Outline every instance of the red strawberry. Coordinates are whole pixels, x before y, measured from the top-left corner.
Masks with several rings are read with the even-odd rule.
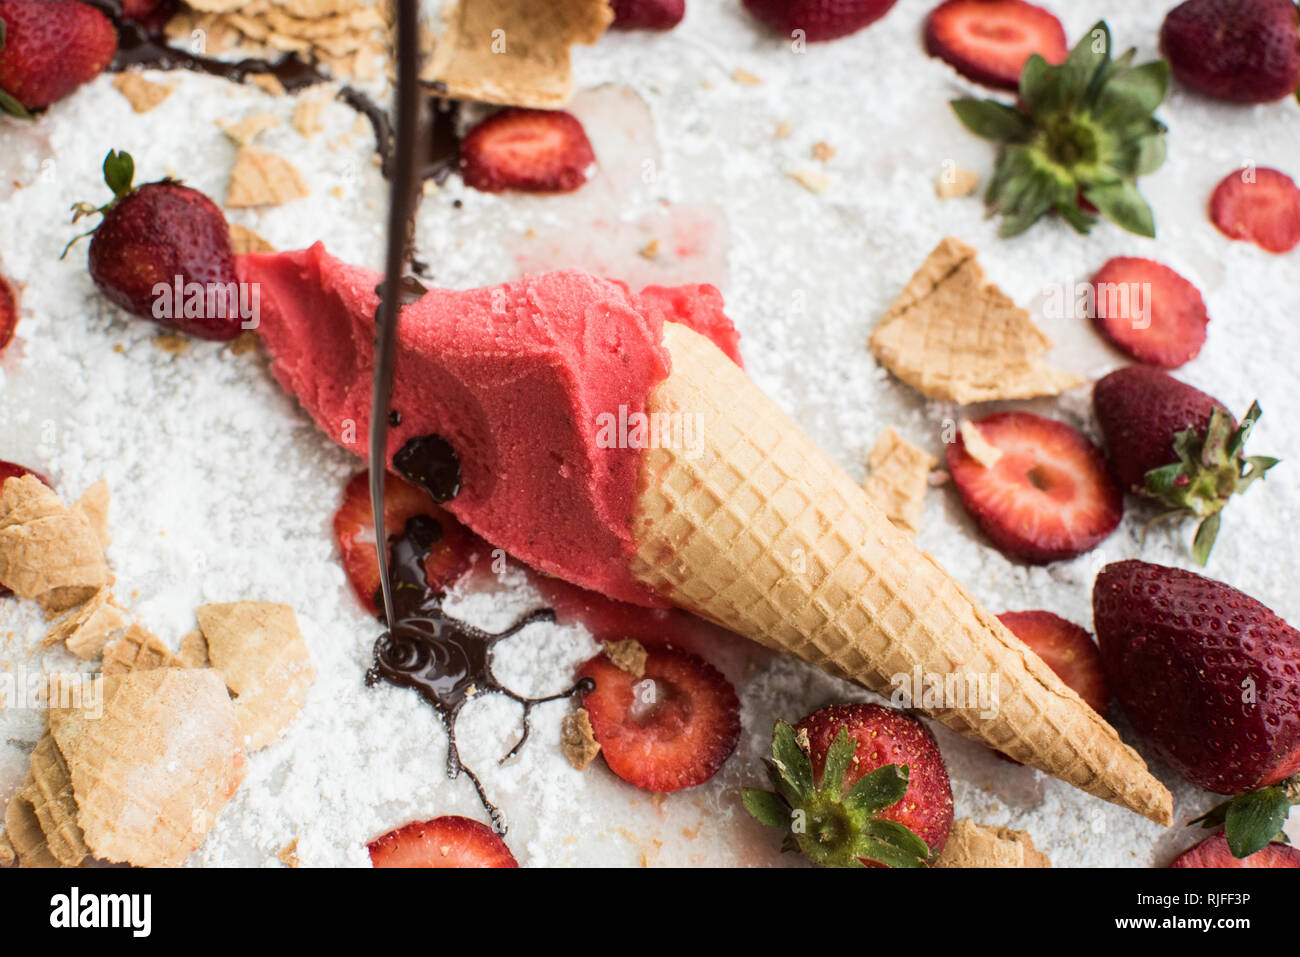
[[[372,866],[376,868],[518,868],[518,862],[500,836],[481,822],[459,816],[443,816],[429,821],[412,823],[382,836],[368,845]]]
[[[593,734],[609,767],[615,774],[634,785],[654,792],[671,792],[703,783],[712,777],[734,750],[740,735],[739,703],[731,684],[715,668],[694,654],[666,645],[649,645],[644,675],[639,678],[615,665],[602,654],[583,664],[578,676],[595,680],[595,689],[583,695],[583,706],[589,713]]]
[[[1234,494],[1239,493],[1277,464],[1276,458],[1244,455],[1245,439],[1260,415],[1258,404],[1252,406],[1240,428],[1222,402],[1158,370],[1143,366],[1130,366],[1103,377],[1094,387],[1094,408],[1111,455],[1112,464],[1123,487],[1149,497],[1169,510],[1168,514],[1182,513],[1203,519],[1194,547],[1195,558],[1203,565],[1218,533],[1220,512]]]
[[[612,26],[618,29],[636,29],[669,30],[681,22],[685,14],[685,0],[611,0],[615,16]]]
[[[1300,82],[1300,32],[1295,0],[1187,0],[1169,12],[1160,31],[1160,47],[1177,79],[1196,92],[1219,99],[1245,103],[1258,103],[1278,100],[1295,92]]]
[[[134,163],[130,154],[115,151],[108,153],[103,164],[105,181],[115,197],[102,207],[78,203],[73,221],[99,212],[103,221],[87,235],[92,235],[88,256],[89,270],[96,285],[110,301],[129,312],[203,339],[229,341],[244,331],[245,316],[240,313],[252,300],[241,294],[228,224],[220,209],[206,195],[169,179],[134,188]],[[181,295],[175,294],[179,276]]]
[[[1107,565],[1098,576],[1093,591],[1094,618],[1104,667],[1112,690],[1136,731],[1152,743],[1169,764],[1191,782],[1215,793],[1230,794],[1275,784],[1300,770],[1300,634],[1256,600],[1227,585],[1186,571],[1135,561]]]
[[[1109,705],[1110,696],[1104,675],[1099,651],[1090,634],[1079,626],[1047,610],[1005,612],[997,617],[1011,632],[1031,649],[1071,688],[1097,713],[1104,715]]]
[[[178,0],[122,0],[122,15],[124,19],[135,21],[150,29],[161,29],[176,12],[178,8]]]
[[[1165,368],[1175,368],[1189,361],[1199,353],[1205,341],[1209,317],[1199,290],[1190,282],[1173,270],[1153,260],[1117,256],[1109,260],[1093,278],[1094,321],[1100,333],[1121,351],[1140,362]]]
[[[472,128],[461,143],[460,168],[466,184],[481,191],[498,192],[509,190],[544,193],[571,192],[586,183],[588,170],[595,162],[594,153],[580,121],[568,112],[515,108],[498,111]]]
[[[1018,89],[1020,76],[1026,62],[1035,52],[1052,64],[1062,64],[1068,53],[1067,39],[1060,21],[1048,10],[1020,0],[947,0],[931,12],[926,21],[925,43],[928,54],[942,59],[963,75],[978,83],[1010,90]]]
[[[20,465],[0,459],[0,490],[9,478],[18,478],[28,474],[33,475],[46,485],[52,487],[48,479],[39,473]],[[5,597],[11,595],[13,591],[0,584],[0,597]]]
[[[429,495],[390,472],[385,481],[384,520],[388,536],[400,535],[409,519],[417,515],[426,515],[436,519],[442,530],[442,539],[432,548],[425,565],[427,580],[432,589],[440,591],[450,587],[470,569],[472,562],[471,551],[478,540],[453,518],[435,504]],[[358,598],[367,611],[377,615],[382,604],[380,597],[381,583],[369,489],[369,473],[364,471],[352,477],[345,489],[343,501],[335,515],[333,526],[346,574]]]
[[[1170,868],[1300,868],[1300,849],[1290,845],[1277,842],[1270,843],[1261,850],[1243,859],[1233,857],[1224,833],[1214,835],[1182,854],[1170,864]]]
[[[953,820],[953,799],[947,770],[933,735],[923,724],[902,712],[870,703],[824,707],[793,726],[777,722],[768,774],[778,793],[747,789],[742,793],[746,807],[761,823],[791,831],[788,837],[811,861],[826,866],[923,866],[944,848]]]
[[[0,0],[0,109],[21,116],[28,115],[27,110],[42,108],[66,96],[101,73],[109,64],[117,50],[117,33],[109,19],[94,7],[72,0]]]
[[[982,438],[1002,452],[996,462],[985,467],[967,452],[962,435],[947,448],[947,466],[966,509],[992,543],[1007,556],[1038,564],[1073,557],[1093,548],[1114,531],[1122,516],[1122,495],[1110,475],[1100,450],[1082,434],[1064,423],[1021,412],[996,413],[975,424]]]
[[[812,41],[831,40],[849,35],[869,25],[884,16],[897,0],[744,0],[744,4],[751,14],[773,29],[787,36],[793,36],[796,31],[801,31],[805,40]]]
[[[1232,173],[1220,182],[1212,195],[1210,206],[1211,219],[1219,230],[1230,238],[1250,241],[1267,251],[1280,254],[1288,252],[1300,244],[1300,190],[1289,176],[1271,168],[1256,168],[1251,170]]]
[[[12,340],[14,336],[19,317],[19,302],[17,290],[13,286],[4,276],[0,274],[0,353],[2,353]]]

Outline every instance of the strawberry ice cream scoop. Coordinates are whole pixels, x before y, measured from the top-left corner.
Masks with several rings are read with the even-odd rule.
[[[666,319],[696,328],[738,362],[738,334],[722,310],[722,296],[711,286],[652,288],[634,295],[624,285],[575,272],[556,272],[498,286],[465,291],[432,289],[401,311],[392,408],[401,415],[388,436],[388,461],[411,439],[436,434],[448,441],[460,459],[461,491],[447,506],[456,517],[489,541],[536,568],[618,599],[656,607],[666,604],[628,572],[632,543],[629,521],[636,496],[641,439],[635,426],[653,386],[668,375],[669,360],[661,339]],[[320,243],[304,251],[240,256],[240,280],[260,283],[260,335],[272,357],[272,371],[330,437],[362,458],[366,458],[380,274],[334,259]]]

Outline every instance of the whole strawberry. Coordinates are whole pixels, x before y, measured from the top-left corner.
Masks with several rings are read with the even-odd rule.
[[[80,203],[73,221],[95,212],[104,215],[100,225],[93,231],[88,256],[90,273],[97,287],[112,302],[131,313],[200,338],[215,340],[231,340],[257,318],[248,310],[253,301],[239,287],[229,227],[220,209],[205,195],[170,179],[133,187],[134,165],[130,154],[113,151],[104,159],[104,178],[115,197],[102,208]]]
[[[881,18],[892,8],[897,0],[744,0],[744,4],[751,14],[773,29],[787,36],[794,36],[796,31],[802,31],[803,38],[809,41],[831,40],[852,34]]]
[[[943,850],[953,821],[951,782],[935,739],[924,725],[903,712],[873,704],[850,704],[820,709],[793,726],[777,722],[767,773],[776,793],[747,788],[742,795],[747,810],[761,823],[788,831],[785,849],[798,849],[814,863],[824,866],[923,867]]]
[[[1260,103],[1278,100],[1296,92],[1300,82],[1300,13],[1294,0],[1188,0],[1170,11],[1161,27],[1160,46],[1176,78],[1192,90],[1217,99],[1245,103]]]
[[[1111,455],[1113,468],[1123,487],[1152,499],[1168,509],[1170,515],[1190,515],[1201,519],[1193,544],[1194,558],[1204,566],[1218,533],[1221,512],[1233,494],[1241,492],[1278,462],[1268,456],[1248,456],[1243,452],[1246,439],[1261,413],[1254,403],[1240,426],[1221,402],[1157,369],[1132,365],[1104,376],[1094,387],[1094,408]]]
[[[1226,584],[1182,570],[1131,560],[1105,566],[1093,589],[1094,620],[1107,681],[1133,727],[1188,781],[1219,794],[1248,793],[1211,812],[1209,824],[1225,823],[1226,836],[1237,857],[1258,850],[1276,835],[1297,792],[1288,778],[1300,770],[1300,634],[1261,603]]]
[[[72,0],[0,0],[0,110],[19,116],[28,116],[30,110],[46,107],[97,76],[108,66],[117,50],[117,33],[109,19],[94,7]]]
[[[685,0],[611,0],[614,13],[613,27],[617,29],[637,29],[670,30],[680,23],[685,14]]]

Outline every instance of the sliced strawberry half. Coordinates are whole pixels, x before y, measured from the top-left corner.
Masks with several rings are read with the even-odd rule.
[[[442,538],[431,550],[425,566],[428,584],[436,591],[444,590],[457,582],[472,566],[472,554],[478,539],[445,511],[436,505],[428,494],[390,472],[385,481],[385,527],[389,537],[401,534],[408,520],[417,515],[426,515],[435,519],[442,528]],[[381,587],[374,526],[369,493],[369,472],[361,472],[353,477],[346,486],[343,501],[334,518],[334,530],[346,574],[359,600],[370,613],[377,614],[381,603],[379,596]]]
[[[507,108],[485,119],[470,130],[461,144],[460,167],[466,184],[481,191],[498,192],[509,190],[546,193],[573,191],[586,182],[588,169],[595,163],[595,156],[580,120],[567,112],[517,108]]]
[[[734,750],[740,735],[739,703],[733,688],[723,675],[697,655],[666,645],[648,646],[644,675],[640,678],[616,666],[602,654],[581,666],[578,676],[594,680],[596,688],[584,695],[583,706],[589,713],[593,734],[611,771],[631,784],[654,792],[672,792],[709,781]]]
[[[19,309],[17,292],[4,276],[0,274],[0,352],[1,354],[13,339],[19,318]]]
[[[1251,178],[1244,171],[1231,173],[1219,183],[1212,195],[1210,206],[1211,219],[1219,230],[1231,239],[1249,240],[1269,252],[1285,254],[1300,244],[1300,189],[1290,177],[1274,168],[1255,168]]]
[[[1117,257],[1109,260],[1093,278],[1095,300],[1094,321],[1100,333],[1119,349],[1139,362],[1168,369],[1176,368],[1194,358],[1204,345],[1209,317],[1201,294],[1195,285],[1173,270],[1155,261],[1140,258]]]
[[[1240,859],[1233,856],[1224,833],[1218,833],[1185,852],[1170,864],[1170,868],[1300,868],[1300,850],[1293,846],[1276,842],[1269,844],[1256,853]]]
[[[1066,59],[1068,48],[1063,26],[1054,14],[1044,8],[1019,0],[947,0],[932,11],[926,21],[925,40],[927,53],[945,61],[961,74],[978,83],[1010,90],[1017,90],[1024,65],[1032,54],[1038,53],[1051,64],[1059,64]]]
[[[481,822],[459,816],[443,816],[429,821],[412,823],[382,836],[368,845],[372,866],[376,868],[518,868],[518,862],[500,836]]]
[[[1074,557],[1093,548],[1114,531],[1122,516],[1122,494],[1108,471],[1100,449],[1087,438],[1065,423],[1022,412],[1003,412],[987,417],[974,425],[985,440],[1001,453],[996,461],[986,466],[967,452],[962,435],[947,448],[947,466],[966,509],[992,543],[1005,555],[1037,564]]]
[[[1040,657],[1048,667],[1082,698],[1098,714],[1105,714],[1110,698],[1098,647],[1085,629],[1049,611],[1034,610],[1003,613],[997,616],[1006,627]]]

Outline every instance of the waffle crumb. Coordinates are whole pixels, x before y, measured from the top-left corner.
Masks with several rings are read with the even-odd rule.
[[[648,654],[645,648],[640,643],[633,639],[624,639],[616,641],[606,641],[602,643],[605,656],[618,668],[638,678],[643,677]]]
[[[563,717],[561,725],[561,746],[564,756],[576,770],[583,772],[600,751],[600,745],[595,740],[588,712],[581,708]]]

